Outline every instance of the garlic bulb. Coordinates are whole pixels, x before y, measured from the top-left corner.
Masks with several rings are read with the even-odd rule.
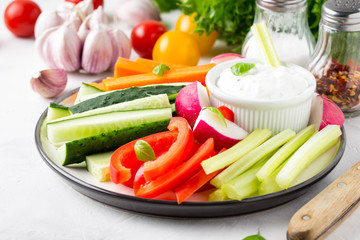
[[[101,6],[100,5],[97,9],[87,16],[81,25],[78,31],[78,34],[83,43],[84,42],[86,37],[90,30],[94,29],[95,28],[100,24],[103,24],[108,25],[109,23],[109,21]]]
[[[115,10],[114,22],[123,21],[127,23],[132,26],[135,26],[144,21],[149,20],[156,20],[160,21],[161,19],[159,10],[152,0],[123,0],[118,6]]]
[[[67,76],[66,72],[62,69],[46,69],[48,70],[43,70],[39,72],[34,76],[31,79],[30,83],[33,90],[38,93],[42,96],[46,98],[50,98],[54,97],[58,95],[65,89],[67,82]]]
[[[46,30],[50,28],[55,27],[61,25],[64,21],[64,19],[59,15],[57,11],[43,11],[39,16],[36,22],[34,31],[35,37],[36,38],[37,38]]]
[[[82,43],[74,27],[73,27],[66,24],[61,26],[50,29],[43,33],[37,43],[40,54],[47,63],[53,68],[61,68],[68,72],[77,71],[80,69],[80,61],[82,49]]]
[[[82,60],[81,64],[83,69],[87,72],[92,73],[98,73],[103,72],[110,68],[110,65],[112,61],[113,55],[113,49],[111,39],[106,30],[105,27],[99,27],[91,31],[90,31],[85,40],[84,44]]]
[[[107,30],[110,37],[112,44],[113,50],[113,54],[112,61],[110,67],[114,67],[118,58],[121,57],[125,58],[129,58],[131,54],[132,46],[130,40],[125,34],[123,31],[118,28],[112,28]]]

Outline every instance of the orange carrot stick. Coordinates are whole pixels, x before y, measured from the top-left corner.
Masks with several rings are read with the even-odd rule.
[[[116,78],[112,78],[104,79],[103,82],[104,88],[106,91],[127,88],[135,86],[143,86],[151,84],[175,83],[178,82],[191,82],[198,81],[205,85],[205,77],[207,73],[216,64],[208,64],[204,65],[172,69],[164,73],[163,78],[153,73],[148,73]]]

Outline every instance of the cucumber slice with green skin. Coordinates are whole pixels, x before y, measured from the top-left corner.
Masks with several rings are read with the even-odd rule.
[[[68,116],[71,114],[67,107],[59,104],[54,103],[50,103],[47,113],[47,121],[49,122],[55,119],[61,118],[67,116]]]
[[[167,120],[172,117],[172,111],[170,107],[168,108],[135,110],[125,111],[116,111],[75,118],[59,121],[55,121],[47,123],[47,137],[55,146],[63,143],[97,135],[115,130],[119,130],[124,128],[136,126],[156,121]]]
[[[151,86],[139,87],[133,87],[125,89],[110,92],[106,94],[102,94],[98,96],[79,103],[73,106],[68,107],[72,114],[79,113],[98,108],[108,106],[114,104],[133,100],[150,96],[150,95],[167,94],[170,102],[174,101],[178,93],[185,85],[149,85]]]
[[[53,120],[52,122],[57,121],[61,121],[76,118],[92,115],[110,112],[123,110],[134,110],[147,109],[164,108],[169,107],[171,106],[169,102],[168,97],[166,94],[159,94],[161,95],[156,95],[125,102],[120,103],[111,105],[104,107],[95,109],[80,113],[74,114]]]
[[[87,156],[86,157],[86,163],[87,171],[99,181],[102,182],[111,180],[110,179],[110,167],[109,169],[110,164],[110,160],[113,153],[113,151],[109,151],[111,152],[100,153]]]
[[[72,141],[68,142],[63,145],[58,149],[59,155],[59,159],[60,163],[64,166],[77,163],[80,163],[86,160],[86,156],[98,153],[106,152],[115,150],[119,147],[127,143],[136,139],[140,138],[159,132],[166,131],[168,125],[170,121],[170,118],[161,120],[152,121],[154,122],[143,123],[133,126],[111,131],[77,140]]]
[[[76,104],[80,102],[82,97],[85,96],[96,93],[100,93],[105,92],[101,90],[88,84],[84,83],[82,83],[81,87],[80,87],[76,98],[74,102],[74,104]]]

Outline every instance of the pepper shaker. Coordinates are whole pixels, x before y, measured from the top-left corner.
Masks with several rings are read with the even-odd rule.
[[[321,20],[319,26],[319,37],[313,55],[311,56],[308,68],[315,76],[317,83],[316,91],[320,94],[334,101],[341,109],[347,117],[352,116],[360,115],[360,0],[329,0],[322,5]]]
[[[307,0],[256,0],[256,6],[254,19],[254,23],[265,21],[280,61],[296,64],[306,68],[310,57],[315,47],[315,41],[308,24],[307,15]],[[262,56],[258,47],[255,39],[251,31],[248,32],[242,47],[242,54],[244,57],[258,60],[262,60]]]

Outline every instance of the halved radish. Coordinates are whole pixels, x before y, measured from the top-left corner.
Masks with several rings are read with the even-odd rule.
[[[329,125],[339,125],[341,128],[344,122],[345,118],[345,117],[342,111],[339,107],[337,107],[339,106],[329,99],[320,95],[315,95],[312,102],[312,105],[310,117],[309,124],[314,124],[316,130],[320,130],[326,126]]]
[[[193,126],[202,108],[210,106],[210,103],[206,88],[199,82],[195,81],[187,86],[180,90],[176,98],[175,103],[175,107],[177,116],[183,117],[189,122],[190,126]]]
[[[219,115],[208,109],[202,109],[195,123],[193,132],[196,139],[201,143],[206,141],[210,137],[214,138],[215,148],[218,151],[224,148],[229,148],[243,139],[248,135],[248,132],[243,129],[234,123],[226,119],[222,119]]]
[[[244,57],[238,54],[234,53],[223,53],[225,54],[221,54],[216,56],[211,59],[211,63],[215,63],[216,65],[224,62],[236,59],[243,58],[244,58]]]

